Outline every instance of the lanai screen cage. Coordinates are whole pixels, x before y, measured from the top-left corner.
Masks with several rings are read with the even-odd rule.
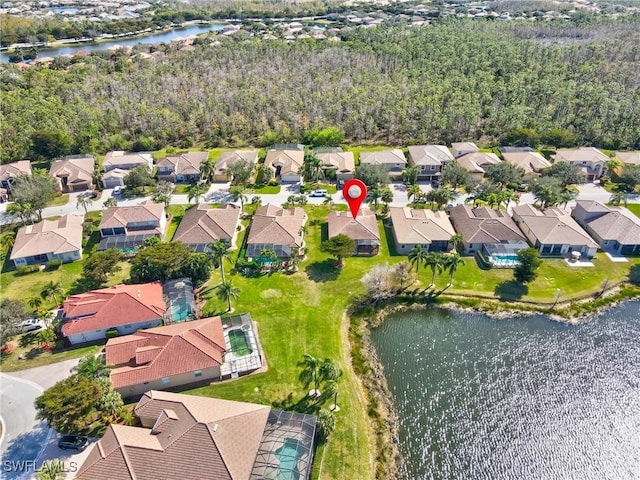
[[[157,237],[157,234],[140,234],[136,235],[120,235],[103,237],[100,242],[98,248],[99,251],[105,250],[111,248],[113,248],[127,252],[128,251],[132,251],[144,244],[146,238]]]
[[[189,278],[180,278],[182,279],[170,280],[163,283],[163,295],[168,307],[165,313],[165,324],[170,324],[176,322],[181,322],[195,319],[196,314],[195,307],[195,300],[192,283]]]
[[[307,480],[310,476],[315,448],[314,443],[317,419],[315,416],[272,409],[270,413],[256,457],[251,475],[249,480]]]

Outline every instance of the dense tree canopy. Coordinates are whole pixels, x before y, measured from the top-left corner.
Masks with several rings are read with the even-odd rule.
[[[211,263],[206,254],[195,253],[187,246],[181,242],[173,242],[169,243],[159,243],[145,247],[138,251],[132,260],[130,274],[133,283],[142,283],[159,280],[163,281],[176,278],[187,277],[191,278],[193,282],[197,284],[207,280],[210,272]]]
[[[20,332],[19,331],[18,324],[24,320],[28,319],[29,315],[23,302],[18,300],[13,300],[4,298],[0,302],[0,346],[4,346],[8,338]]]
[[[319,134],[334,126],[350,142],[378,141],[389,144],[432,143],[499,138],[507,132],[520,133],[519,143],[530,143],[531,138],[556,144],[581,143],[610,148],[640,148],[640,108],[635,81],[638,74],[637,49],[640,33],[636,19],[599,25],[600,37],[591,38],[589,28],[552,23],[531,25],[451,20],[420,28],[395,28],[355,29],[342,32],[342,42],[234,40],[217,36],[202,40],[190,51],[167,52],[171,60],[159,62],[136,57],[129,63],[107,52],[77,61],[60,59],[50,68],[44,66],[21,71],[10,65],[0,66],[3,117],[0,153],[3,161],[27,158],[33,153],[31,140],[37,132],[61,131],[70,136],[75,152],[129,148],[141,138],[159,145],[246,145],[272,141],[301,141],[313,131],[313,142],[332,143],[340,137]]]
[[[48,175],[43,175],[36,174],[32,175],[25,175],[17,177],[12,189],[13,195],[13,199],[16,205],[23,206],[28,205],[41,221],[42,217],[42,211],[54,198],[58,186],[54,178]]]

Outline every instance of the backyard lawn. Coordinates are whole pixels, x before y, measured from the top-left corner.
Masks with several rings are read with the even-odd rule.
[[[640,204],[636,203],[631,204],[631,203],[627,205],[627,208],[631,211],[637,216],[640,217]]]

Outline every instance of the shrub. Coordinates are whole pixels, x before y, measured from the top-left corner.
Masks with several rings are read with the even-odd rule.
[[[272,178],[272,179],[269,180],[268,183],[269,186],[276,186],[278,185],[278,181],[277,180]]]
[[[59,258],[55,258],[46,262],[46,269],[49,270],[55,270],[59,268],[62,264],[63,260]]]
[[[303,194],[310,192],[312,190],[311,186],[307,185],[308,184],[304,184],[300,186],[300,193]]]
[[[116,337],[120,334],[119,333],[117,329],[110,329],[105,332],[105,335],[107,339]]]
[[[17,267],[16,272],[20,275],[36,272],[40,270],[40,266],[38,265],[22,265],[24,266]]]

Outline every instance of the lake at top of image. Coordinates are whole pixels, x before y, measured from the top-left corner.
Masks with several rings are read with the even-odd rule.
[[[578,325],[556,323],[541,315],[495,320],[482,314],[464,313],[437,308],[393,314],[379,327],[372,330],[372,340],[384,369],[399,422],[400,448],[404,459],[400,479],[491,479],[545,480],[564,479],[639,479],[640,473],[640,301],[630,301],[600,314],[591,321]]]

